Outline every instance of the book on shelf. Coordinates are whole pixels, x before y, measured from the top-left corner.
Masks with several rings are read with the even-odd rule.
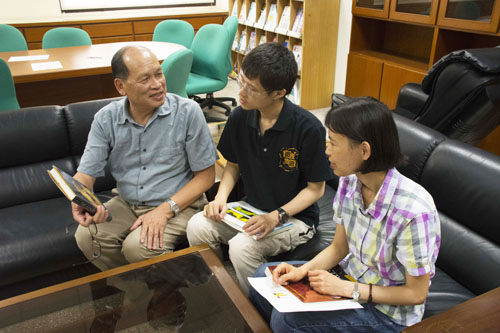
[[[289,284],[282,286],[293,294],[297,298],[301,301],[305,303],[332,301],[345,300],[350,298],[346,298],[338,296],[324,295],[317,292],[312,289],[310,285],[307,277],[299,281],[295,282],[289,282]],[[330,272],[341,279],[346,280],[354,281],[354,279],[345,273],[343,269],[337,264]],[[272,272],[278,265],[271,265],[266,267],[265,272],[266,276],[272,276]],[[299,267],[302,265],[300,264],[294,264],[291,266]]]
[[[246,51],[247,43],[247,35],[246,30],[242,30],[240,37],[238,48],[239,51],[244,53]]]
[[[255,27],[261,29],[263,29],[265,25],[266,21],[266,13],[265,9],[262,9],[259,17],[257,21],[254,26]]]
[[[97,210],[97,206],[103,205],[94,193],[94,192],[74,178],[62,170],[53,165],[51,169],[47,171],[52,180],[66,197],[71,201],[80,206],[91,215],[95,214]],[[108,215],[108,221],[111,220],[111,215]]]
[[[250,5],[248,15],[245,24],[248,25],[252,26],[255,24],[256,20],[256,3],[254,0]]]
[[[301,38],[302,34],[302,30],[301,28],[303,25],[303,8],[299,8],[295,17],[293,25],[291,30],[288,31],[288,35],[293,36],[291,37]]]
[[[282,44],[284,46],[289,49],[289,41],[288,40],[284,40]]]
[[[238,50],[239,38],[240,37],[238,33],[236,33],[233,40],[232,46],[232,50],[236,51]]]
[[[278,27],[276,28],[276,32],[280,33],[281,34],[286,34],[289,28],[290,24],[290,6],[285,6],[283,9],[283,10],[279,23]]]
[[[243,228],[251,217],[258,215],[263,215],[268,213],[258,209],[254,207],[248,203],[243,201],[238,201],[236,202],[231,202],[227,204],[227,210],[226,214],[223,219],[223,222],[229,226],[240,232],[245,232]],[[285,230],[291,227],[295,218],[290,217],[289,221],[285,223],[277,225],[266,237],[273,235],[277,233]],[[254,240],[258,238],[259,234],[251,236]]]
[[[299,75],[301,71],[302,57],[302,45],[300,44],[295,44],[292,49],[295,59],[297,63],[298,69],[298,70]]]
[[[277,12],[277,5],[275,4],[271,4],[266,22],[264,29],[269,31],[273,31],[274,32],[276,28],[278,23]]]
[[[259,41],[259,45],[266,43],[267,41],[265,34],[262,34]]]
[[[238,9],[237,2],[235,2],[232,9],[231,16],[239,17],[238,16]]]
[[[245,24],[247,12],[246,14],[246,4],[244,1],[241,6],[241,7],[238,18],[239,23],[244,24]]]
[[[249,53],[252,49],[256,47],[256,32],[254,31],[252,31],[250,35],[250,36],[246,53]]]

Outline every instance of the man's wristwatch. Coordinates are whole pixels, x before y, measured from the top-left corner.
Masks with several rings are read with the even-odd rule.
[[[278,210],[279,216],[279,223],[285,223],[289,220],[290,216],[289,215],[285,210],[280,207],[276,209]]]
[[[176,217],[179,214],[180,210],[177,204],[170,198],[169,197],[166,201],[170,206],[172,212]]]
[[[352,293],[352,297],[353,301],[358,302],[359,300],[360,292],[359,294],[358,286],[358,282],[354,282],[354,288]]]

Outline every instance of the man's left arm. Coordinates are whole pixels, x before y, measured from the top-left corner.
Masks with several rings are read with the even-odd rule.
[[[308,182],[306,187],[301,190],[293,199],[281,207],[283,209],[291,216],[298,214],[313,204],[323,196],[325,188],[325,181],[320,182]],[[279,213],[277,209],[264,215],[259,215],[251,218],[244,227],[244,230],[250,235],[255,235],[262,232],[258,239],[265,237],[270,232],[274,229],[279,222]]]
[[[153,210],[139,217],[131,228],[131,232],[141,225],[142,225],[140,240],[141,244],[147,242],[148,249],[157,249],[163,246],[164,230],[168,220],[175,216],[169,203],[164,202]],[[198,198],[214,184],[215,178],[215,166],[213,165],[203,170],[194,172],[194,177],[175,194],[171,198],[178,206],[180,211],[187,207]]]

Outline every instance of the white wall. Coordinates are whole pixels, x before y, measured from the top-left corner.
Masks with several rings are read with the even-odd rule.
[[[340,7],[339,27],[337,47],[336,63],[334,87],[334,92],[344,94],[345,90],[345,86],[347,65],[347,58],[349,50],[351,29],[352,17],[351,10],[352,4],[352,0],[341,0]]]
[[[70,13],[61,13],[59,4],[59,0],[0,0],[0,23],[9,24],[14,24],[40,22],[61,22],[75,20],[110,19],[115,18],[122,18],[144,16],[157,16],[171,14],[206,13],[217,11],[227,11],[228,4],[227,0],[216,0],[216,8],[208,6],[177,8],[141,9],[124,10],[96,12]]]

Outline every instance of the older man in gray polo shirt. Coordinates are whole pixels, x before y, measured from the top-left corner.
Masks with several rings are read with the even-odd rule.
[[[107,105],[96,114],[89,134],[88,141],[77,172],[73,177],[92,189],[97,176],[104,176],[104,168],[109,163],[112,174],[117,182],[116,196],[105,204],[106,208],[99,206],[96,215],[91,216],[79,206],[72,204],[73,217],[80,224],[75,235],[78,245],[87,258],[99,268],[105,270],[172,251],[178,243],[184,239],[187,222],[192,215],[201,210],[206,201],[203,193],[213,185],[215,176],[214,165],[217,159],[216,149],[200,107],[193,101],[168,93],[162,69],[155,55],[145,47],[126,46],[118,51],[111,60],[115,87],[125,98]],[[106,222],[109,213],[112,217],[111,222]]]

